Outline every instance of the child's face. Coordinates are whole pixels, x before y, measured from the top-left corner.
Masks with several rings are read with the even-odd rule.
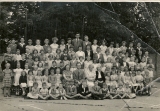
[[[71,40],[68,40],[68,43],[71,44]]]
[[[62,41],[61,44],[64,45],[64,41]]]
[[[43,84],[42,87],[45,88],[46,88],[46,84]]]
[[[63,88],[63,85],[61,84],[59,84],[59,88]]]
[[[41,70],[40,72],[39,70],[37,73],[38,76],[41,76],[42,74]]]
[[[28,69],[28,65],[25,65],[25,69]]]
[[[103,84],[103,88],[108,88],[106,84]]]
[[[52,70],[50,71],[51,75],[54,75],[54,70]]]
[[[32,72],[27,73],[30,75],[33,75]]]
[[[40,45],[40,40],[36,40],[36,45]]]
[[[97,40],[94,40],[93,43],[94,44],[96,45],[97,44]]]
[[[102,44],[103,45],[107,44],[103,41]]]
[[[20,68],[20,64],[17,64],[17,68]]]
[[[44,43],[47,44],[49,43],[49,40],[47,39],[45,39]]]
[[[34,84],[34,86],[32,87],[37,88],[38,86],[38,84]]]
[[[29,57],[28,55],[29,59],[32,59],[32,56],[30,54]]]
[[[64,60],[67,60],[67,57],[65,55]]]
[[[35,58],[36,63],[38,60],[38,58]]]
[[[80,61],[84,60],[83,59],[83,57],[80,57]]]
[[[82,47],[79,47],[79,51],[82,51]]]
[[[23,70],[22,75],[23,76],[25,76],[25,72]]]
[[[21,38],[20,40],[23,44],[24,42],[24,38]]]
[[[119,48],[119,44],[116,44],[116,48]]]
[[[15,40],[12,40],[12,44],[15,44]]]
[[[87,83],[86,82],[82,82],[82,84],[85,88],[87,85]]]
[[[24,60],[25,59],[25,55],[22,55],[22,59]]]
[[[20,51],[18,49],[17,54],[20,54]]]
[[[56,74],[60,74],[60,69],[56,69]]]

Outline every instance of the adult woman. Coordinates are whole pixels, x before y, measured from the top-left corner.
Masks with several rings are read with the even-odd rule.
[[[71,65],[67,64],[64,71],[63,72],[63,81],[62,79],[63,83],[64,85],[65,83],[65,87],[68,83],[69,82],[72,80],[73,80],[73,74],[71,70],[70,72],[70,66]]]
[[[57,43],[58,39],[59,38],[56,37],[52,38],[53,43],[50,45],[52,49],[52,53],[56,53],[56,51],[59,46]]]
[[[85,70],[86,77],[87,81],[87,85],[88,85],[90,91],[91,87],[95,86],[94,85],[94,81],[96,76],[96,71],[95,73],[94,67],[91,63],[88,67],[89,68]]]

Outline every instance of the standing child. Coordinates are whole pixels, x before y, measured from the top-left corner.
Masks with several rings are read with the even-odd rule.
[[[34,78],[33,71],[31,70],[28,71],[27,80],[27,84],[29,88],[29,90],[30,92],[33,85]]]
[[[65,42],[65,40],[63,39],[61,39],[61,45],[60,43],[59,48],[61,49],[62,53],[66,47]]]
[[[104,40],[103,39],[102,44],[100,47],[101,49],[101,53],[104,54],[105,54],[105,52],[107,48],[106,44],[106,40]]]
[[[10,90],[12,83],[11,85],[12,82],[11,76],[12,78],[12,72],[10,68],[10,64],[8,62],[5,66],[6,68],[2,71],[4,72],[2,72],[4,76],[3,79],[3,83],[4,93],[4,97],[6,97],[8,95],[10,98]]]
[[[97,43],[98,42],[95,38],[93,41],[93,45],[91,46],[92,48],[93,53],[96,53],[96,50],[98,46]]]
[[[86,61],[84,61],[84,69],[87,69],[90,64],[94,64],[93,63],[90,56],[87,56],[86,59]]]
[[[37,76],[35,76],[35,80],[38,84],[38,88],[42,88],[42,71],[40,70],[37,71]]]
[[[142,75],[141,74],[141,70],[137,70],[137,73],[135,77],[136,82],[138,85],[139,92],[138,90],[137,93],[140,92],[139,94],[143,93],[142,92],[142,90],[141,90],[143,87],[143,81],[144,79]]]
[[[12,71],[15,73],[14,76],[14,84],[16,92],[16,95],[19,95],[19,79],[21,75],[21,72],[24,70],[20,68],[20,63],[17,63],[17,68]]]
[[[35,82],[33,84],[32,90],[30,90],[30,91],[27,95],[28,98],[34,99],[38,99],[39,91],[38,84],[39,83]]]
[[[40,90],[39,97],[38,95],[39,99],[46,100],[49,98],[49,93],[47,87],[47,85],[44,81],[42,84],[42,88]]]
[[[25,67],[24,71],[25,71],[28,76],[28,71],[31,70],[27,67],[29,67],[27,62],[24,67]]]
[[[27,58],[26,63],[28,63],[28,68],[31,69],[33,68],[32,65],[33,67],[34,61],[32,58],[32,56],[33,55],[29,54],[28,59]]]
[[[12,54],[16,54],[17,46],[16,42],[14,38],[12,38],[11,43],[7,46],[11,48],[11,52]]]
[[[26,94],[25,90],[26,92],[27,83],[27,79],[26,72],[24,71],[22,71],[21,74],[19,81],[20,86],[22,90],[22,95],[24,96]]]
[[[18,48],[15,55],[17,61],[23,60],[22,59],[22,58],[20,54],[20,50]]]

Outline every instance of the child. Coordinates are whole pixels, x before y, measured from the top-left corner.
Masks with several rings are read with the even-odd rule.
[[[131,93],[131,88],[129,87],[129,83],[125,83],[125,85],[124,94],[122,98],[127,98],[131,99],[136,97],[137,96],[133,93]]]
[[[91,58],[92,57],[88,56],[86,57],[86,61],[84,61],[84,69],[87,69],[90,64],[93,64],[92,60],[91,62]]]
[[[20,68],[20,63],[17,63],[17,68],[12,71],[15,73],[14,76],[14,86],[18,86],[19,84],[19,79],[21,75],[21,72],[24,70]]]
[[[66,97],[72,99],[70,98],[74,98],[79,97],[79,94],[77,94],[77,88],[74,83],[74,80],[70,80],[68,84],[67,83],[66,92]]]
[[[52,84],[51,89],[50,87],[49,93],[50,99],[52,99],[57,100],[59,96],[59,93],[55,84]]]
[[[54,72],[55,72],[54,69],[53,69],[49,70],[49,72],[48,83],[52,85],[57,83],[57,79]],[[57,87],[57,86],[56,85],[56,87]]]
[[[63,53],[61,56],[61,60],[64,60],[65,55],[67,58],[67,60],[69,60],[69,56],[68,51],[69,50],[65,49],[64,48]]]
[[[47,85],[44,81],[42,84],[42,88],[40,90],[39,97],[38,95],[39,99],[46,100],[49,98],[49,93],[47,87]]]
[[[29,90],[30,92],[33,85],[34,78],[33,71],[31,70],[28,71],[27,80],[27,84],[29,88]]]
[[[93,53],[96,53],[96,50],[98,46],[97,43],[98,42],[95,38],[93,41],[93,45],[91,46],[92,48]]]
[[[106,40],[104,40],[103,39],[102,44],[100,47],[101,49],[101,53],[104,54],[105,54],[105,52],[107,48],[106,44]]]
[[[18,48],[15,55],[17,61],[23,60],[22,59],[22,58],[20,54],[20,50]]]
[[[113,98],[112,97],[110,94],[108,87],[106,83],[103,83],[102,93],[103,95],[104,100],[105,99],[109,97],[109,98]]]
[[[78,68],[76,66],[78,62],[76,59],[75,53],[73,56],[72,54],[72,60],[70,61],[71,69],[70,69],[72,72],[76,70]]]
[[[103,100],[103,96],[102,91],[100,87],[99,85],[98,87],[98,81],[94,81],[94,85],[91,89],[91,95],[93,99],[98,100],[100,99]]]
[[[35,82],[33,84],[32,90],[30,90],[30,91],[27,95],[28,98],[34,99],[38,99],[39,91],[38,84],[39,83]]]
[[[33,67],[33,75],[36,76],[37,76],[38,68],[37,64],[36,66],[35,64]]]
[[[38,70],[37,72],[37,76],[35,76],[35,80],[38,84],[38,88],[42,88],[42,74],[41,70]]]
[[[129,71],[126,71],[125,74],[124,79],[124,83],[129,83],[129,84],[131,87],[132,83],[131,77]]]
[[[64,61],[64,66],[68,65],[69,64],[70,66],[70,61],[69,61],[67,56],[64,56],[63,63]]]
[[[16,54],[17,46],[17,44],[15,44],[16,42],[14,38],[12,38],[11,43],[7,46],[11,48],[11,52],[12,54]]]
[[[87,81],[85,80],[83,80],[81,85],[79,87],[79,91],[80,95],[79,93],[80,98],[82,98],[86,99],[91,97],[91,92],[90,94],[89,88],[87,84]]]
[[[111,87],[113,85],[117,87],[119,85],[117,83],[118,77],[115,70],[112,70],[110,78],[111,80]]]
[[[10,98],[10,90],[12,83],[11,85],[12,82],[11,76],[12,78],[12,72],[10,68],[10,64],[8,62],[5,66],[6,68],[2,71],[4,72],[2,72],[4,76],[3,79],[3,83],[4,93],[4,97],[6,97],[8,95]]]
[[[135,57],[133,57],[135,56],[131,57],[129,63],[128,61],[129,68],[136,65],[134,61],[135,61]]]
[[[140,95],[142,93],[141,90],[143,86],[143,80],[144,80],[142,75],[141,74],[141,70],[137,70],[137,75],[135,77],[136,82],[138,85],[139,92],[138,90],[137,93],[140,92]]]
[[[83,56],[81,57],[85,58],[85,54],[82,50],[82,46],[78,46],[80,47],[77,49],[79,49],[76,53],[76,57],[78,61],[79,59],[79,57]]]
[[[24,71],[25,71],[28,76],[28,72],[30,69],[28,67],[28,63],[26,63],[24,67],[25,67]]]
[[[60,99],[60,100],[64,100],[62,99],[67,100],[66,96],[66,92],[64,88],[63,87],[62,83],[60,83],[59,86],[58,91]]]
[[[70,50],[68,52],[69,56],[69,60],[72,60],[72,55],[76,55],[76,54],[73,50],[73,46],[70,46]]]
[[[48,68],[51,68],[52,67],[52,63],[54,59],[53,60],[53,55],[51,53],[48,57],[47,64],[48,62]]]
[[[35,57],[34,60],[34,65],[38,65],[39,61],[39,57]]]
[[[65,40],[63,39],[61,39],[61,45],[60,43],[59,48],[62,50],[60,51],[64,51],[65,47],[66,49]]]
[[[48,48],[52,48],[49,46],[49,40],[47,39],[44,40],[44,44],[43,47],[45,55],[47,52],[48,54]]]
[[[121,50],[120,46],[119,48],[119,43],[116,43],[116,47],[114,49],[114,51],[116,51],[117,55]]]
[[[40,45],[41,41],[42,40],[37,39],[36,42],[36,46],[35,44],[34,49],[38,51],[39,54],[42,49],[43,51],[43,46]]]
[[[56,37],[52,38],[53,43],[49,46],[52,48],[52,53],[54,53],[55,54],[57,49],[59,46],[57,43],[58,39],[59,38]]]
[[[30,69],[34,68],[32,67],[34,63],[34,59],[33,61],[31,53],[28,57],[28,60],[27,58],[26,63],[28,63],[28,68]]]
[[[61,55],[56,55],[56,60],[55,60],[58,68],[59,66],[60,68],[60,61],[61,63],[60,56]]]
[[[34,49],[33,51],[33,55],[31,56],[33,56],[33,60],[35,60],[35,57],[39,57],[38,50]]]
[[[26,72],[24,71],[22,71],[21,74],[19,81],[20,87],[22,88],[22,92],[23,92],[22,94],[23,96],[27,93],[25,93],[27,85],[27,79]]]
[[[51,85],[51,83],[48,83],[48,77],[49,79],[48,75],[49,71],[48,73],[48,69],[44,69],[42,73],[43,73],[42,80],[42,82],[45,82],[47,86],[48,89]]]
[[[145,57],[143,57],[141,63],[140,61],[140,66],[142,69],[147,66],[145,59]]]
[[[30,53],[33,53],[34,47],[32,44],[32,40],[30,38],[28,41],[28,46],[27,44],[26,49],[29,49]]]
[[[52,51],[51,47],[47,49],[48,51],[49,52],[45,54],[48,61],[49,57],[47,56],[52,55],[54,57],[52,53]]]
[[[149,97],[151,94],[151,88],[152,76],[151,78],[148,71],[145,72],[144,83],[144,89],[143,87],[142,92],[146,92],[144,93],[148,94]]]
[[[84,69],[84,58],[85,57],[81,56],[79,57],[79,61],[78,61],[81,65],[81,69]]]
[[[60,68],[57,68],[56,71],[55,75],[56,79],[56,85],[58,86],[61,82],[62,74],[60,74]]]
[[[42,62],[38,62],[37,67],[38,65],[38,70],[42,70],[41,71],[45,68],[43,68],[43,63]]]
[[[25,54],[22,54],[21,56],[22,60],[19,60],[21,67],[20,65],[21,69],[25,69],[25,66],[24,68],[26,61],[26,59],[24,58],[26,58]]]
[[[117,92],[116,85],[112,85],[110,88],[110,96],[111,94],[110,99],[115,99],[117,96]]]
[[[117,89],[117,97],[120,97],[118,98],[123,99],[124,98],[124,94],[125,92],[124,91],[123,84],[119,84],[119,87]]]
[[[110,53],[111,56],[113,52],[115,52],[115,54],[117,54],[116,51],[114,51],[114,46],[113,48],[114,42],[111,42],[109,47],[108,48],[108,49]]]
[[[6,64],[9,63],[10,63],[9,59],[8,61],[9,56],[7,54],[6,56],[5,54],[4,59],[1,64],[2,71],[6,68]],[[15,68],[13,69],[17,68],[15,66],[17,65],[13,65],[13,67],[11,63],[11,69]],[[11,58],[16,58],[14,56]],[[14,63],[16,63],[18,62],[15,60],[13,60],[17,62]],[[12,60],[11,62],[12,63]]]

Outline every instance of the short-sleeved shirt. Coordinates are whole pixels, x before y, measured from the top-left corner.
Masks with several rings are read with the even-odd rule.
[[[48,89],[43,89],[43,87],[40,91],[40,94],[45,95],[49,94],[48,93]]]

